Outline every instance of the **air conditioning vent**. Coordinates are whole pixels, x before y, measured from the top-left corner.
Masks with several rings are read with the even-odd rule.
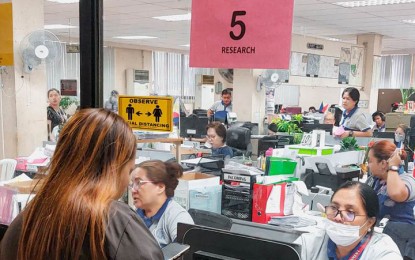
[[[202,84],[205,85],[205,84],[208,85],[213,85],[214,83],[214,76],[208,75],[202,75]]]
[[[149,71],[147,70],[134,70],[134,82],[144,83],[148,83],[149,81]]]

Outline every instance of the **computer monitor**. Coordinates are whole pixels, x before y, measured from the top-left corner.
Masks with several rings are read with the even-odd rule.
[[[206,137],[207,133],[206,127],[208,123],[208,119],[209,118],[200,116],[200,117],[197,116],[193,114],[186,117],[180,117],[180,136],[183,137],[203,138]]]
[[[207,117],[207,110],[205,109],[193,109],[193,114],[194,114],[198,116]]]
[[[233,232],[196,225],[178,223],[177,236],[177,242],[190,245],[190,249],[183,255],[183,260],[191,260],[236,259],[289,259],[291,260],[300,259],[298,252],[300,249],[300,245],[269,240],[240,234]]]
[[[287,145],[288,145],[293,142],[293,136],[289,135],[272,135],[268,136],[265,136],[258,141],[258,150],[257,155],[262,155],[266,153],[264,152],[270,148],[284,148],[286,144]]]
[[[395,132],[385,132],[373,131],[373,137],[376,138],[385,138],[394,139],[395,137]]]
[[[302,130],[304,131],[302,132],[310,132],[314,130],[324,130],[325,132],[329,132],[331,136],[333,128],[333,124],[303,124]]]
[[[213,116],[213,121],[218,121],[222,123],[227,124],[228,112],[226,111],[216,111]]]

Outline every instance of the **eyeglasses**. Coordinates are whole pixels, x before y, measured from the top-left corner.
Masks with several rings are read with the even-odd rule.
[[[140,180],[136,182],[134,181],[135,182],[130,182],[130,184],[128,185],[130,188],[135,190],[138,191],[140,187],[146,183],[154,183],[154,181],[150,181]]]
[[[367,216],[365,215],[361,215],[355,214],[355,212],[344,210],[340,210],[336,207],[334,206],[326,206],[325,208],[325,212],[328,218],[334,218],[339,214],[344,222],[350,222],[354,221],[356,216]]]

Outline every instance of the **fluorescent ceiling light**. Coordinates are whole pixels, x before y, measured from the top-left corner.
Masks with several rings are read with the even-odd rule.
[[[80,1],[78,0],[46,0],[50,2],[62,3],[66,4],[73,3],[77,3]]]
[[[53,24],[49,25],[44,25],[44,29],[68,29],[77,28],[77,26],[66,25],[60,24]]]
[[[159,37],[149,36],[117,36],[112,38],[123,39],[130,40],[145,39],[154,39]]]
[[[188,14],[174,15],[164,16],[160,16],[152,17],[152,18],[161,20],[166,21],[187,21],[191,19],[191,13],[186,13]]]
[[[410,3],[414,3],[415,1],[415,0],[364,0],[360,1],[353,1],[341,2],[337,2],[333,3],[333,4],[345,7],[351,7],[349,8],[356,7],[360,7],[371,6],[382,5],[401,4]]]
[[[190,47],[190,44],[183,44],[185,45],[181,45],[179,46],[186,47]]]
[[[320,37],[326,40],[332,41],[336,41],[334,42],[340,41],[340,39],[331,37]]]
[[[411,19],[413,20],[402,20],[402,22],[406,23],[415,24],[415,19]]]

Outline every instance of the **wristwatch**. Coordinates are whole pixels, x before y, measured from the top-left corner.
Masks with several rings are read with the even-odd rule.
[[[391,165],[393,166],[389,166],[388,170],[390,171],[394,171],[398,172],[399,170],[399,166]]]
[[[349,132],[349,136],[348,134],[349,137],[353,137],[353,131],[351,129]]]

